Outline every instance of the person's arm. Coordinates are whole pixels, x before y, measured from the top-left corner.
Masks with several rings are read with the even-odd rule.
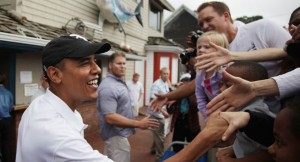
[[[127,128],[133,128],[150,129],[156,128],[159,126],[159,122],[155,119],[154,119],[147,117],[146,117],[139,121],[137,120],[129,119],[119,114],[115,113],[111,114],[108,114],[104,115],[105,119],[108,124],[113,125],[118,127]]]
[[[272,78],[275,80],[279,90],[280,98],[285,98],[293,95],[300,91],[300,68],[298,68],[294,70],[289,72],[282,75],[280,75]]]
[[[206,107],[208,98],[207,97],[204,91],[204,89],[201,85],[201,84],[203,81],[202,77],[201,79],[201,74],[199,75],[197,75],[195,81],[196,86],[195,90],[195,94],[197,101],[197,106],[198,110],[202,115],[205,121],[206,121],[208,117],[206,113]]]
[[[140,101],[140,99],[141,99],[144,92],[144,90],[142,84],[140,84],[140,89],[138,101]]]
[[[274,143],[273,129],[274,121],[275,119],[266,114],[257,112],[247,111],[245,112],[249,113],[250,117],[248,124],[244,127],[238,130],[242,132],[243,132],[249,137],[255,141],[259,143],[264,146],[268,147],[272,144]]]
[[[217,113],[212,114],[209,118],[204,129],[196,136],[192,142],[185,147],[179,152],[175,155],[165,160],[164,162],[177,162],[198,161],[196,160],[205,153],[211,148],[220,142],[221,140],[222,135],[227,127],[228,127],[227,121],[226,121],[222,118],[219,116],[219,112],[215,112]]]
[[[201,70],[205,70],[208,72],[213,70],[222,65],[224,65],[230,62],[239,60],[242,61],[258,61],[256,62],[263,61],[278,60],[287,57],[287,53],[282,49],[284,48],[268,48],[250,51],[242,52],[233,52],[226,49],[211,42],[210,41],[210,45],[214,47],[217,51],[213,52],[203,55],[196,57],[197,61],[198,62],[194,65]]]
[[[166,104],[168,100],[169,101],[176,100],[187,97],[195,93],[195,81],[193,80],[181,86],[175,90],[171,92],[164,94],[155,94],[156,98],[157,99],[152,100],[151,104],[153,111],[161,110],[162,106]]]
[[[213,99],[207,104],[207,113],[208,115],[217,110],[222,111],[232,111],[246,104],[256,97],[260,96],[271,95],[279,95],[279,90],[277,85],[274,79],[270,78],[270,79],[261,80],[252,82],[247,81],[238,77],[235,77],[231,75],[225,71],[223,71],[223,76],[228,82],[232,83],[232,86],[224,91]]]
[[[267,147],[271,145],[274,142],[273,131],[274,118],[271,117],[263,113],[259,112],[249,111],[245,111],[247,112],[221,112],[220,115],[223,119],[227,121],[229,125],[222,138],[223,141],[226,141],[227,139],[231,139],[231,136],[238,130],[242,132],[245,132],[246,135],[255,141]]]

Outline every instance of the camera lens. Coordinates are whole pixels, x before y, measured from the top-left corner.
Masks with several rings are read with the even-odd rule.
[[[192,35],[191,39],[194,44],[196,44],[198,39],[203,33],[202,31],[198,31]]]

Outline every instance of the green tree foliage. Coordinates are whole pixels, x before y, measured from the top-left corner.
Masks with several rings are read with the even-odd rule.
[[[254,21],[261,19],[263,19],[263,16],[258,15],[256,16],[250,16],[252,17],[245,16],[239,17],[235,19],[243,22],[246,24],[247,24]]]

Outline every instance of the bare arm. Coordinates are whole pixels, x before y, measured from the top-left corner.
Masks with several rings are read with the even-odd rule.
[[[107,123],[116,126],[126,128],[133,128],[150,129],[155,128],[159,126],[159,122],[155,119],[154,119],[147,117],[146,117],[139,121],[137,120],[129,119],[119,114],[115,113],[111,114],[106,114],[105,117]]]
[[[287,53],[282,49],[284,48],[266,48],[262,49],[256,50],[244,52],[231,52],[232,58],[233,59],[232,61],[238,60],[245,61],[258,61],[256,62],[262,61],[266,61],[283,59],[283,58],[287,57]]]
[[[195,93],[195,81],[190,81],[192,82],[189,82],[181,86],[177,89],[174,91],[168,93],[164,95],[167,99],[168,97],[168,101],[175,100],[177,100],[191,95]]]
[[[151,101],[151,104],[153,111],[161,110],[162,106],[166,104],[168,100],[169,101],[176,100],[186,97],[187,97],[195,93],[195,80],[193,80],[181,86],[177,89],[171,92],[164,94],[156,94],[156,96],[157,98]]]
[[[143,94],[144,93],[140,92],[139,95],[138,101],[140,101],[141,98]]]
[[[287,57],[287,53],[281,48],[268,48],[250,51],[242,52],[233,52],[220,46],[215,45],[214,43],[210,42],[210,45],[214,47],[217,51],[204,55],[203,55],[196,57],[196,58],[198,62],[194,66],[200,69],[206,69],[207,72],[211,71],[222,65],[224,65],[230,62],[238,60],[245,61],[261,61],[278,60]]]
[[[205,128],[197,135],[193,141],[177,154],[164,161],[167,162],[173,162],[194,161],[198,161],[196,160],[211,148],[220,142],[222,135],[227,127],[228,125],[226,121],[222,118],[220,117],[218,112],[216,112],[209,118]]]

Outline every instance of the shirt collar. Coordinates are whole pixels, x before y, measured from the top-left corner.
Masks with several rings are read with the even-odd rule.
[[[123,79],[120,78],[113,75],[109,73],[108,72],[107,77],[110,77],[118,81],[120,81],[124,83]]]
[[[50,88],[47,88],[45,95],[46,100],[48,100],[56,111],[65,118],[66,122],[68,122],[72,127],[81,132],[81,131],[87,127],[88,126],[83,123],[82,119],[80,120],[77,116],[76,118],[76,113],[78,113],[76,109],[74,113],[69,106],[62,100],[57,96],[48,89]]]

